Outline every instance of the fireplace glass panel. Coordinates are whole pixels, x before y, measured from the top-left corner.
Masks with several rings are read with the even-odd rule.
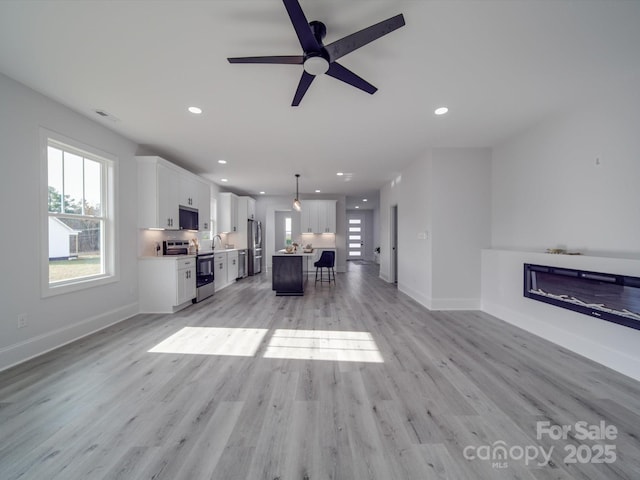
[[[524,264],[524,295],[529,298],[558,306],[631,327],[640,330],[640,278],[620,275],[545,266]]]

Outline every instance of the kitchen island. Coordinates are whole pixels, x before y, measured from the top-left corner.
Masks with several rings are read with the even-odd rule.
[[[306,276],[304,272],[304,263],[308,261],[309,257],[314,257],[315,253],[293,253],[289,254],[284,251],[278,251],[273,255],[272,260],[273,264],[272,269],[272,289],[276,292],[276,296],[303,296],[306,282]]]

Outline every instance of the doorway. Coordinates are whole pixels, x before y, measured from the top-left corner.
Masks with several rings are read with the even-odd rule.
[[[390,219],[390,245],[391,249],[390,262],[390,267],[391,279],[394,284],[398,284],[398,251],[397,247],[398,243],[398,205],[391,206]]]
[[[348,213],[347,216],[347,260],[367,260],[366,235],[366,219],[364,214]]]

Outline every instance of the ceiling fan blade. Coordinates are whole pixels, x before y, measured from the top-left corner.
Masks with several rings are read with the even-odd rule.
[[[310,26],[298,1],[299,0],[283,0],[284,4],[303,50],[305,53],[310,52],[315,52],[320,51],[320,46],[314,35]]]
[[[330,63],[353,51],[393,31],[405,25],[404,17],[401,13],[395,16],[333,42],[325,47],[329,55]]]
[[[366,92],[372,94],[376,92],[377,88],[346,68],[336,62],[330,64],[330,66],[326,74],[332,77],[342,81]]]
[[[240,57],[228,58],[229,63],[249,63],[256,64],[254,63],[273,64],[303,64],[304,60],[304,57],[300,55],[294,55],[290,56],[267,56],[245,57]]]
[[[298,106],[302,99],[315,77],[315,76],[310,74],[305,71],[304,70],[299,83],[291,106]]]

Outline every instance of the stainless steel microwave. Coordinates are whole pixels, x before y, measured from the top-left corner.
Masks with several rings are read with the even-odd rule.
[[[199,226],[198,210],[193,208],[180,205],[179,208],[179,228],[182,230],[198,230]]]

